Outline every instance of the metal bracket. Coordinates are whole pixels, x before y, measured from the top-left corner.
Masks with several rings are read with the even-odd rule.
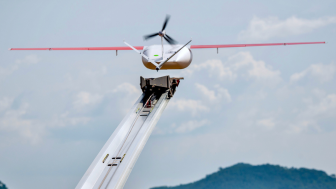
[[[153,60],[148,57],[144,54],[139,51],[132,46],[126,42],[124,41],[125,44],[138,53],[148,61],[152,63],[155,67],[158,67],[160,65],[158,64]]]
[[[156,66],[156,70],[158,71],[163,65],[164,64],[167,62],[181,50],[186,46],[192,41],[192,38],[189,42],[184,45],[170,56],[170,57],[165,60],[161,62],[160,62],[158,66]]]

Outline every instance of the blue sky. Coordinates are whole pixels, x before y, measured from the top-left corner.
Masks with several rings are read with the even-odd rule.
[[[336,173],[336,153],[334,149],[336,138],[336,89],[335,85],[336,63],[336,26],[335,1],[281,1],[277,2],[261,1],[110,1],[4,1],[0,2],[0,59],[0,179],[10,188],[74,188],[103,145],[140,94],[139,77],[156,77],[167,75],[185,77],[162,117],[139,158],[124,188],[146,188],[163,185],[174,185],[195,181],[216,170],[240,162],[255,164],[271,163],[291,167],[304,167],[324,170],[329,174]],[[193,50],[193,63],[186,69],[155,72],[144,67],[139,56],[133,51],[119,52],[117,57],[113,51],[7,51],[12,47],[67,47],[124,46],[123,39],[133,45],[159,44],[159,37],[145,42],[141,36],[159,31],[166,14],[171,14],[171,19],[167,27],[167,33],[182,44],[193,37],[192,45],[213,44],[326,41],[326,45],[313,45],[220,49],[218,55],[215,49]]]

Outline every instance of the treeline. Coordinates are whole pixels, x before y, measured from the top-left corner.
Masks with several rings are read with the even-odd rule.
[[[8,189],[5,184],[0,181],[0,189]]]
[[[192,183],[169,187],[167,186],[155,187],[151,189],[336,189],[336,179],[335,175],[328,176],[324,171],[302,168],[288,168],[277,165],[272,165],[268,164],[255,166],[248,164],[240,163],[227,168],[220,168],[217,172],[213,173],[198,181]]]

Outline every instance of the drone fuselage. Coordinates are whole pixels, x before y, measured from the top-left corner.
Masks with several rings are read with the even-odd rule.
[[[162,46],[160,45],[152,45],[150,46],[145,46],[142,53],[151,59],[158,63],[167,58],[171,56],[176,51],[184,45],[164,45],[163,48],[163,58],[162,55]],[[183,69],[189,66],[191,63],[193,57],[190,49],[188,45],[182,49],[174,56],[167,62],[163,65],[161,69]],[[142,61],[145,67],[149,69],[155,70],[156,68],[152,63],[148,61],[144,58],[142,58]]]

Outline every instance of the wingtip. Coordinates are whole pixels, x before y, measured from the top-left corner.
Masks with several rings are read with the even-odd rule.
[[[9,51],[13,49],[11,48],[8,49]]]

